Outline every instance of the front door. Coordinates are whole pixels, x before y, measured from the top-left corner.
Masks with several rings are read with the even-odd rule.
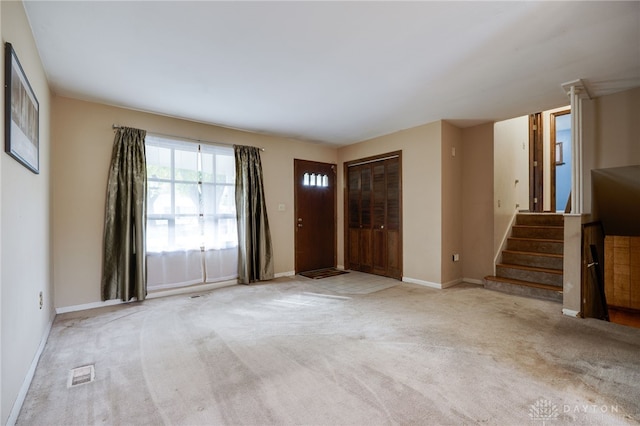
[[[332,267],[336,267],[336,166],[332,164],[294,159],[295,231],[295,267],[296,273]]]

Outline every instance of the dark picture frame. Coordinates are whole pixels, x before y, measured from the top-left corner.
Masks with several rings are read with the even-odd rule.
[[[563,157],[563,142],[557,142],[555,146],[555,164],[558,165],[562,165],[564,164]]]
[[[7,42],[5,46],[5,152],[11,156],[35,174],[39,174],[39,104],[11,43]]]

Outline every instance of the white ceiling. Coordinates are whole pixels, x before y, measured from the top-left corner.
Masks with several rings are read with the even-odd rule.
[[[569,104],[560,84],[582,77],[594,96],[640,86],[640,2],[308,2],[219,2],[145,1],[139,2],[25,1],[25,7],[51,87],[59,95],[253,131],[339,145],[344,145],[441,119],[453,120],[459,126],[509,118]]]

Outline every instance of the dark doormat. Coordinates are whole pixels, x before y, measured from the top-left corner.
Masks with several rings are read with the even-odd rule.
[[[340,270],[333,268],[327,268],[325,269],[316,270],[312,271],[308,271],[299,273],[299,275],[314,279],[320,279],[339,275],[348,273],[348,271]]]

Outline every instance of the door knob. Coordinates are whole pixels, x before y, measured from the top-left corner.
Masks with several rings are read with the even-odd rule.
[[[296,226],[300,227],[304,226],[300,223]]]
[[[384,225],[382,225],[381,224],[380,229],[384,229]]]

